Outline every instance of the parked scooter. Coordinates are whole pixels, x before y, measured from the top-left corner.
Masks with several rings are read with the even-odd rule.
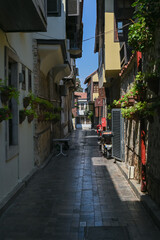
[[[113,132],[111,131],[104,131],[103,133],[102,131],[101,146],[102,152],[107,159],[111,158],[112,154],[112,142]]]

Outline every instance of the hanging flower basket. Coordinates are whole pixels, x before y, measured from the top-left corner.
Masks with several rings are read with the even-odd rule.
[[[11,86],[1,85],[0,83],[1,98],[2,104],[7,105],[8,101],[12,98],[16,99],[18,103],[19,93],[16,88],[15,88]]]
[[[29,106],[31,99],[30,97],[25,97],[23,100],[23,104],[24,108],[27,108]]]
[[[28,120],[28,123],[31,123],[32,122],[34,118],[34,114],[31,114],[27,116]]]
[[[8,102],[10,98],[10,93],[9,89],[7,89],[1,92],[1,100],[2,104],[7,105]]]
[[[0,108],[0,122],[4,121],[2,120],[7,120],[12,118],[12,116],[10,110],[9,111],[8,107],[3,107],[5,108]]]

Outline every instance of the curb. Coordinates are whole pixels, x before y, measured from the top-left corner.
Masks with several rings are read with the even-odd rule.
[[[152,218],[156,225],[160,228],[160,207],[153,201],[149,195],[141,192],[140,189],[140,184],[138,184],[136,180],[134,180],[128,179],[127,170],[124,164],[125,163],[117,162],[116,160],[116,163],[119,169],[129,184],[136,195],[137,197],[141,202]]]

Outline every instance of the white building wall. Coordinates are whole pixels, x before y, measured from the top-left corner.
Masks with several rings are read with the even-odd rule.
[[[2,121],[0,124],[0,203],[6,195],[13,190],[13,189],[18,183],[21,180],[29,174],[32,170],[34,166],[34,157],[33,134],[34,134],[33,127],[33,123],[29,124],[26,119],[22,124],[18,124],[18,138],[19,142],[17,150],[15,155],[13,155],[13,158],[7,159],[8,154],[7,153],[8,150],[7,145],[7,121]],[[5,47],[7,47],[13,51],[19,57],[20,61],[18,65],[18,77],[22,67],[22,63],[26,68],[26,72],[28,67],[33,72],[33,65],[32,42],[33,37],[32,33],[5,33],[0,30],[0,78],[4,80],[5,78],[5,73],[4,69],[5,63]],[[28,95],[28,85],[26,85],[26,90],[22,90],[22,85],[18,83],[20,94],[18,109],[22,109],[23,107],[22,101],[24,96]],[[2,107],[1,100],[0,102],[0,107]],[[33,80],[32,85],[33,87]]]
[[[61,16],[57,17],[47,17],[47,32],[40,33],[34,34],[36,35],[36,39],[60,39],[66,39],[66,1],[64,0],[62,0],[61,11]]]

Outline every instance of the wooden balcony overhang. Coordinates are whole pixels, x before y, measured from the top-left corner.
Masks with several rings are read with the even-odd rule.
[[[0,0],[0,27],[3,31],[8,32],[35,32],[46,31],[47,27],[47,19],[46,10],[47,12],[46,5],[46,0],[41,0],[37,1],[33,0],[13,0],[15,1],[7,0]]]
[[[38,51],[40,58],[40,69],[42,73],[46,76],[50,70],[54,68],[54,73],[56,77],[57,80],[58,78],[57,82],[63,78],[69,75],[70,75],[71,70],[70,69],[70,64],[66,60],[67,57],[66,52],[65,42],[62,40],[37,40],[38,44]]]

